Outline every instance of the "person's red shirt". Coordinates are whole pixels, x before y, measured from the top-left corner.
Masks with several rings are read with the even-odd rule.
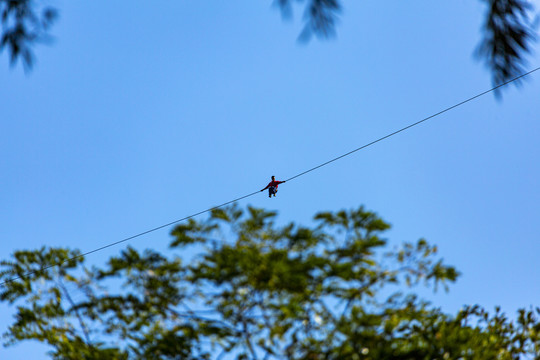
[[[284,181],[280,181],[274,180],[276,181],[272,181],[262,190],[268,189],[269,187],[273,186],[277,189],[279,184],[286,182]]]

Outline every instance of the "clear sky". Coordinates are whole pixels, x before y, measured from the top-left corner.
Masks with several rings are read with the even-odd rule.
[[[296,39],[302,28],[302,12],[298,7],[292,19],[283,21],[270,1],[74,1],[54,1],[61,15],[52,32],[56,40],[49,46],[36,47],[37,65],[26,75],[20,66],[10,69],[6,53],[0,57],[0,259],[6,259],[15,249],[33,249],[43,246],[65,246],[88,251],[263,188],[274,174],[279,179],[288,178],[490,88],[490,73],[472,56],[479,40],[485,7],[481,1],[346,1],[335,39],[299,44]],[[455,286],[430,298],[450,313],[467,304],[479,304],[491,310],[498,304],[511,315],[520,307],[539,306],[540,163],[540,73],[529,77],[520,88],[508,87],[501,102],[490,94],[362,151],[280,186],[279,196],[270,200],[262,193],[240,203],[279,211],[280,221],[308,223],[316,211],[355,208],[363,204],[394,225],[387,235],[392,244],[424,238],[438,245],[441,256],[463,273]],[[43,346],[25,344],[0,350],[0,359],[45,359]],[[168,228],[131,241],[128,245],[164,250],[170,239]],[[127,243],[88,256],[86,264],[102,264],[108,257],[119,253]],[[0,304],[0,326],[10,322],[14,309]],[[538,67],[540,54],[536,51],[527,68]]]

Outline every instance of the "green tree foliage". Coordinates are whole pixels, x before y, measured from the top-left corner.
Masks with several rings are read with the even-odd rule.
[[[27,340],[37,340],[50,346],[52,359],[427,359],[519,359],[523,356],[540,360],[540,310],[521,310],[512,322],[498,308],[492,315],[478,306],[466,307],[454,315],[447,314],[417,296],[417,286],[425,286],[435,290],[457,280],[458,272],[437,257],[437,248],[423,240],[390,246],[382,235],[390,226],[374,213],[361,208],[352,211],[322,212],[314,217],[315,225],[307,228],[293,223],[277,226],[275,213],[250,207],[246,211],[233,207],[214,210],[207,220],[186,222],[174,228],[169,250],[166,255],[153,250],[138,251],[130,247],[101,267],[86,268],[80,252],[58,248],[44,248],[33,251],[17,251],[10,260],[1,262],[0,300],[17,307],[14,319],[3,336],[7,345]]]

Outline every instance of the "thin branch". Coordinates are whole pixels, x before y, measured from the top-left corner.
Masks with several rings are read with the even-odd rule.
[[[65,286],[61,279],[59,279],[57,283],[61,289],[71,306],[71,310],[74,312],[83,332],[86,342],[88,346],[92,346],[92,344],[88,328],[83,319],[75,303],[71,297],[69,292]]]

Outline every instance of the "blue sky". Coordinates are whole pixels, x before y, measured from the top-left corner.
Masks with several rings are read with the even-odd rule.
[[[485,8],[483,2],[463,0],[448,2],[412,1],[381,2],[345,1],[336,39],[299,44],[296,40],[302,28],[302,10],[297,7],[292,19],[284,21],[269,1],[195,2],[191,1],[129,1],[55,1],[61,17],[53,28],[54,44],[36,47],[37,65],[26,75],[20,66],[10,69],[6,53],[0,57],[0,204],[3,215],[0,219],[1,259],[7,258],[14,250],[61,245],[88,251],[260,189],[266,185],[271,174],[280,179],[290,177],[490,88],[490,73],[472,56],[480,38]],[[508,87],[501,102],[490,94],[405,132],[281,186],[278,197],[270,200],[262,194],[240,202],[279,211],[280,221],[307,223],[317,211],[359,207],[362,203],[394,226],[386,235],[392,244],[423,238],[437,245],[446,262],[454,265],[464,274],[449,292],[429,296],[450,313],[467,304],[480,304],[491,310],[497,304],[511,315],[518,307],[538,305],[540,198],[538,189],[540,146],[540,73],[527,79],[521,88]],[[45,347],[24,344],[0,350],[1,359],[44,359]],[[166,249],[169,228],[129,242],[134,247]],[[88,256],[86,264],[100,264],[123,249],[125,244]],[[0,324],[9,323],[14,309],[1,304]],[[529,70],[538,66],[538,51],[530,59]]]

